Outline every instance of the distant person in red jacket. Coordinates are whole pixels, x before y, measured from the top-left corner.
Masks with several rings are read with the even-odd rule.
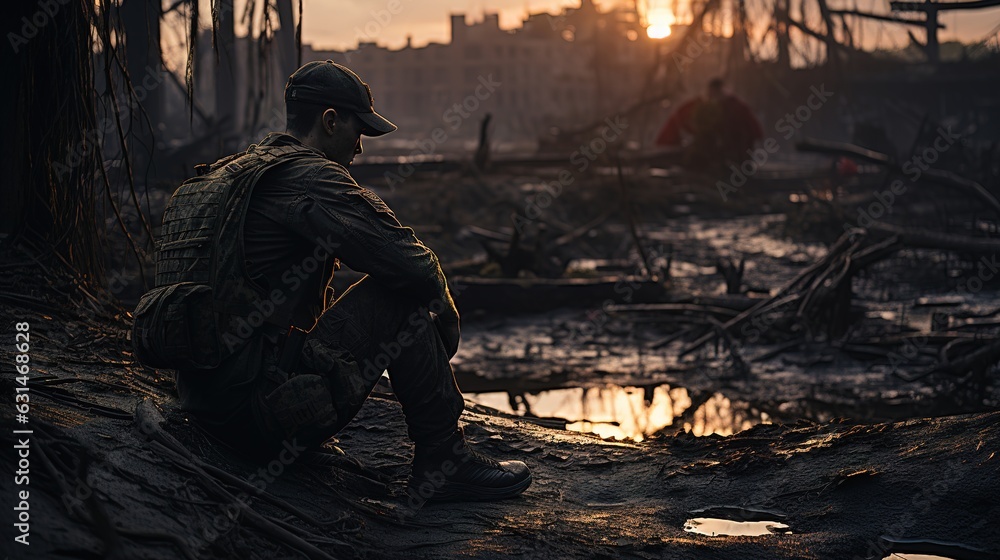
[[[724,91],[722,78],[715,78],[709,82],[706,94],[685,102],[669,118],[656,138],[656,145],[683,147],[683,166],[693,169],[703,170],[730,162],[739,162],[749,157],[747,151],[753,148],[755,142],[763,137],[762,128],[749,106],[737,97]],[[685,137],[690,138],[690,142],[685,145]]]

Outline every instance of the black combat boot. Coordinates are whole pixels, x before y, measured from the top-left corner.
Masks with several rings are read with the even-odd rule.
[[[417,446],[410,476],[408,492],[412,501],[419,503],[430,501],[498,500],[513,497],[524,491],[531,484],[531,475],[525,463],[518,461],[498,461],[482,455],[468,446],[460,427],[450,438],[440,445],[429,449],[424,446]]]

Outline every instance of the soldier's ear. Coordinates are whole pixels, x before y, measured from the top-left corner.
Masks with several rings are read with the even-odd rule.
[[[332,108],[327,108],[323,113],[321,117],[321,121],[323,128],[326,133],[331,134],[334,129],[337,116],[336,110]]]

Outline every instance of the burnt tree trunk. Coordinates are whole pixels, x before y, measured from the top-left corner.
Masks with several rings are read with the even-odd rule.
[[[21,245],[35,255],[55,257],[52,261],[73,270],[85,281],[103,280],[96,202],[101,193],[96,178],[101,165],[98,141],[109,126],[97,120],[90,32],[95,9],[93,1],[75,0],[64,4],[55,2],[47,9],[35,1],[10,2],[4,5],[8,44],[2,50],[3,67],[8,75],[3,90],[3,98],[2,173],[5,183],[0,211],[0,231],[7,235],[5,246]]]

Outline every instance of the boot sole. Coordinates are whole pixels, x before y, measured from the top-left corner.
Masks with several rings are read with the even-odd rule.
[[[489,488],[463,483],[447,482],[436,490],[435,494],[425,500],[429,502],[468,501],[493,501],[511,498],[523,493],[531,484],[532,478],[530,473],[525,479],[509,486],[497,488]]]

